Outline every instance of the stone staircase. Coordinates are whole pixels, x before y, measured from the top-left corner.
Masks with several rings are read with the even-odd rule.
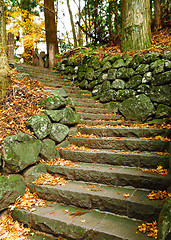
[[[126,122],[121,115],[109,114],[107,109],[103,105],[93,99],[88,91],[80,89],[72,85],[72,82],[64,79],[58,74],[45,69],[22,65],[17,65],[18,70],[22,72],[28,72],[33,79],[39,81],[43,84],[54,88],[58,88],[62,87],[73,100],[75,104],[75,109],[79,114],[81,119],[81,123],[78,127],[79,135],[69,137],[70,146],[65,149],[60,150],[61,157],[65,159],[74,162],[75,166],[47,166],[48,172],[54,175],[60,175],[69,181],[63,186],[39,185],[29,184],[30,191],[37,192],[39,197],[48,201],[46,207],[36,207],[34,211],[20,209],[13,212],[13,217],[34,229],[47,234],[50,234],[48,239],[58,239],[57,236],[62,236],[68,239],[101,240],[112,240],[116,239],[121,240],[140,240],[151,239],[137,230],[138,226],[145,222],[157,220],[163,204],[163,200],[149,200],[147,196],[152,190],[166,190],[171,184],[171,180],[170,175],[153,174],[139,169],[151,169],[161,165],[165,168],[169,168],[169,160],[168,155],[157,153],[162,152],[169,151],[169,141],[154,140],[155,136],[169,137],[171,133],[168,129],[137,127],[133,127],[130,122]],[[152,137],[154,139],[146,139]]]

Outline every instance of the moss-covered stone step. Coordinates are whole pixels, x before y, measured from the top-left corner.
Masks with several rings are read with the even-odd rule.
[[[125,126],[124,128],[120,127],[114,128],[115,127],[111,128],[108,127],[106,128],[102,126],[97,128],[81,127],[79,128],[79,132],[83,133],[84,134],[89,134],[87,135],[93,134],[97,136],[104,137],[151,137],[160,136],[167,137],[171,137],[171,129],[167,129],[141,128],[135,128],[127,127]]]
[[[141,168],[155,168],[160,165],[164,167],[164,168],[168,168],[169,166],[169,159],[168,155],[164,156],[158,155],[157,153],[149,152],[133,152],[129,151],[125,152],[121,151],[113,152],[109,150],[105,149],[102,149],[98,151],[84,151],[78,150],[72,151],[70,150],[60,149],[60,154],[62,158],[76,162],[95,163],[104,164],[108,164],[116,166],[125,166]]]
[[[98,102],[97,101],[93,99],[89,99],[85,97],[87,96],[81,98],[77,97],[78,98],[72,97],[72,99],[74,102],[78,102],[78,101],[83,103],[86,102],[93,104]]]
[[[91,95],[87,95],[83,93],[77,94],[79,93],[71,93],[67,95],[70,95],[68,96],[74,99],[76,98],[83,99],[83,100],[86,99],[92,99]]]
[[[109,113],[109,111],[107,109],[93,108],[93,105],[91,108],[81,107],[77,107],[75,108],[76,112],[89,113],[93,113],[96,114],[94,113],[102,114]]]
[[[120,121],[116,120],[103,120],[93,119],[95,120],[89,119],[82,119],[81,123],[82,122],[84,124],[91,126],[101,125],[106,126],[106,125],[109,126],[124,125],[128,125],[128,127],[130,123],[134,123],[132,122],[131,122],[123,120],[124,121],[118,120]],[[99,107],[96,104],[97,108]],[[103,109],[102,107],[99,109]]]
[[[80,163],[76,163],[76,166],[47,166],[47,171],[53,174],[59,174],[70,180],[82,181],[96,183],[107,184],[115,186],[130,186],[140,188],[152,189],[159,190],[164,190],[171,185],[171,176],[164,176],[157,174],[155,174],[144,172],[136,168],[132,168],[120,166],[115,166],[102,164]]]
[[[99,212],[93,210],[89,210],[85,209],[72,207],[70,206],[53,203],[47,203],[47,207],[35,207],[35,211],[32,212],[21,209],[16,209],[13,213],[13,217],[17,220],[24,223],[30,227],[40,231],[44,231],[45,233],[52,234],[56,236],[60,235],[64,237],[68,237],[71,239],[79,240],[81,239],[94,240],[92,239],[101,240],[115,240],[113,239],[120,240],[147,240],[151,238],[147,237],[148,236],[137,231],[138,226],[142,224],[141,221],[130,219],[112,214]],[[84,214],[75,216],[71,214],[76,212],[85,212]]]
[[[39,232],[39,229],[37,229],[37,231],[32,230],[28,233],[30,234],[25,235],[27,236],[27,239],[32,240],[54,240],[61,239],[54,236],[51,234],[43,233]]]
[[[79,181],[68,181],[64,186],[58,185],[53,186],[49,185],[43,185],[27,184],[32,192],[37,192],[38,197],[46,200],[51,201],[57,202],[69,205],[73,205],[79,207],[91,209],[97,209],[101,211],[105,211],[117,214],[126,216],[132,218],[144,220],[149,221],[156,219],[158,216],[163,204],[162,200],[149,200],[146,195],[149,194],[149,191],[135,189],[135,188],[120,187],[116,187],[97,184],[91,183],[86,183]]]
[[[114,115],[116,114],[111,115],[113,114],[109,114],[105,113],[107,114],[89,113],[77,112],[79,115],[81,120],[82,119],[93,119],[98,120],[96,119],[103,120],[124,120],[123,116],[122,116],[118,114]]]
[[[93,103],[93,104],[90,102],[81,102],[74,100],[74,102],[75,106],[79,106],[88,108],[88,107],[103,108],[104,108],[103,104],[96,102]]]
[[[107,149],[122,150],[141,151],[157,151],[155,152],[169,151],[169,142],[171,141],[151,140],[145,140],[141,138],[115,138],[117,137],[92,138],[91,139],[91,136],[85,138],[83,137],[69,137],[69,142],[72,144],[79,146],[83,146],[88,148],[101,149]]]

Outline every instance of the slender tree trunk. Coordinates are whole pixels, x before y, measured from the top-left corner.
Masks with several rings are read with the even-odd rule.
[[[0,98],[2,98],[5,96],[7,88],[9,85],[9,67],[7,55],[7,51],[6,36],[5,18],[4,5],[4,4],[3,0],[0,0]]]
[[[131,51],[135,51],[143,49],[145,49],[151,46],[151,31],[150,10],[150,0],[122,0],[122,41],[121,48],[122,52]]]
[[[80,27],[78,25],[78,41],[80,46],[84,45],[83,44],[82,32]],[[81,1],[79,0],[78,12],[79,14],[79,23],[81,26]]]
[[[55,17],[54,0],[44,0],[44,6],[45,24],[46,36],[47,52],[49,59],[49,67],[52,68],[53,68],[55,63],[54,61],[55,57],[55,53],[58,53],[57,33],[56,26]]]
[[[161,5],[160,0],[154,0],[154,29],[157,30],[161,28]]]
[[[77,47],[77,42],[75,28],[73,18],[72,12],[70,7],[69,0],[67,0],[67,5],[70,17],[71,24],[72,28],[73,37],[74,41],[74,47]]]

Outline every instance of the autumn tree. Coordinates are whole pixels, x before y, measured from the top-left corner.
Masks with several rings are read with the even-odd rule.
[[[122,52],[131,51],[136,51],[138,50],[147,48],[151,46],[151,30],[150,9],[150,0],[122,0],[122,4],[121,8],[122,14],[122,41],[121,48]]]
[[[73,17],[70,5],[69,0],[67,0],[67,5],[69,13],[70,19],[72,30],[74,42],[74,47],[77,47],[77,40],[75,28],[74,24]]]
[[[160,0],[154,0],[154,26],[155,30],[157,30],[161,28],[161,4]]]
[[[46,40],[47,48],[47,52],[49,60],[49,67],[52,68],[54,67],[55,59],[55,53],[56,53],[60,52],[58,51],[57,34],[57,30],[56,26],[55,15],[54,0],[44,0],[44,8],[45,22]]]
[[[7,51],[6,36],[5,16],[4,9],[4,4],[3,0],[0,0],[0,98],[4,97],[6,92],[6,90],[9,84],[9,77],[8,75],[9,71],[9,67],[7,55]]]

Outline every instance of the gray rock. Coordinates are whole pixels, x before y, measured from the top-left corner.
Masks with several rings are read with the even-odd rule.
[[[131,97],[136,95],[136,91],[132,89],[126,89],[122,90],[118,90],[116,93],[116,97],[115,95],[116,100],[121,101],[123,101]]]
[[[102,103],[108,102],[114,100],[115,100],[116,91],[111,89],[107,90],[107,91],[102,93],[100,97],[100,102],[104,102]]]
[[[151,82],[152,78],[152,73],[150,72],[146,72],[143,77],[142,79],[142,83],[147,83]]]
[[[142,57],[139,55],[135,55],[132,61],[131,62],[130,66],[134,69],[138,67],[142,61]]]
[[[69,74],[69,73],[73,74],[74,72],[74,68],[71,66],[67,66],[64,71],[65,74]]]
[[[108,78],[107,76],[108,80],[115,80],[116,79],[117,69],[111,69],[109,70],[108,71]]]
[[[84,79],[84,80],[81,81],[79,85],[80,87],[80,88],[84,89],[88,89],[88,81]]]
[[[68,126],[74,125],[79,123],[80,121],[79,115],[73,111],[73,109],[69,107],[65,107],[67,108],[63,109],[62,113],[62,117],[60,121],[60,123],[64,124]]]
[[[141,64],[137,67],[136,72],[136,74],[144,75],[146,72],[149,72],[150,66],[147,64]]]
[[[95,96],[100,94],[102,90],[102,85],[100,84],[101,85],[97,85],[93,88],[92,93],[92,95]]]
[[[65,125],[58,123],[53,123],[52,126],[51,132],[49,136],[51,139],[58,143],[60,143],[65,139],[69,132],[69,127]]]
[[[122,57],[121,55],[115,55],[111,57],[110,56],[109,60],[111,63],[115,63],[114,62]]]
[[[112,102],[105,103],[104,106],[107,110],[108,108],[108,111],[113,113],[117,113],[119,108],[119,104],[120,103],[116,102],[110,101]]]
[[[167,60],[165,60],[165,67],[168,71],[169,70],[171,69],[171,61]]]
[[[56,156],[57,158],[57,150],[55,146],[55,142],[53,140],[49,139],[44,139],[42,142],[42,144],[40,154],[41,157],[46,160],[51,160],[55,158]]]
[[[156,239],[161,240],[169,240],[171,236],[171,220],[170,222],[171,218],[171,198],[169,198],[165,203],[163,206],[159,216],[158,225],[158,238]]]
[[[85,72],[78,72],[78,80],[81,81],[83,80],[85,76]]]
[[[94,79],[98,79],[99,77],[102,73],[102,69],[99,69],[95,71],[94,74]]]
[[[91,81],[88,86],[88,89],[91,90],[97,85],[98,85],[99,81],[97,80],[93,80],[95,81]]]
[[[42,114],[44,115],[35,115],[30,117],[27,122],[27,126],[33,131],[34,131],[35,135],[40,139],[43,139],[47,137],[50,133],[52,125],[50,120],[46,114]]]
[[[126,88],[134,88],[141,84],[142,80],[142,76],[140,75],[134,75],[134,76],[130,78],[128,82],[126,84]]]
[[[137,93],[144,93],[145,95],[149,95],[150,91],[150,86],[146,84],[143,84],[139,85],[137,89]]]
[[[68,96],[64,89],[63,88],[60,88],[56,89],[45,90],[46,92],[50,92],[52,94],[57,95],[55,96],[60,96],[65,98],[68,97]]]
[[[41,106],[46,109],[51,110],[56,109],[56,110],[61,108],[64,107],[65,107],[66,103],[64,98],[59,96],[52,96],[52,97],[45,99],[44,99],[40,102],[40,106]]]
[[[41,146],[41,141],[36,139],[32,136],[31,136],[21,132],[16,135],[14,135],[4,138],[3,142],[4,156],[5,165],[4,170],[9,173],[17,173],[21,171],[27,167],[34,164],[38,162],[38,156],[40,152]]]
[[[94,68],[90,67],[88,68],[87,69],[85,75],[85,79],[90,80],[88,81],[92,81],[94,77]]]
[[[28,78],[30,78],[30,75],[27,73],[18,73],[20,74],[16,74],[15,77],[16,79],[20,79],[21,80],[27,77]]]
[[[101,82],[108,80],[108,74],[106,73],[102,73],[98,78],[99,83],[103,83]]]
[[[103,66],[108,60],[109,62],[110,57],[108,56],[107,56],[104,58],[103,59],[101,62],[101,66]]]
[[[39,164],[35,165],[37,166],[32,166],[27,170],[24,172],[24,179],[27,184],[30,183],[31,183],[37,179],[41,177],[40,176],[43,174],[46,174],[47,172],[47,167],[46,163],[43,163]]]
[[[87,68],[88,68],[88,64],[87,63],[85,64],[81,64],[79,67],[79,72],[86,72]]]
[[[164,72],[164,60],[162,59],[158,59],[160,60],[156,60],[156,61],[151,63],[150,65],[150,69],[154,72],[152,73],[155,74],[159,73]]]
[[[111,63],[109,61],[105,62],[105,63],[102,68],[103,73],[104,72],[108,71],[111,67]]]
[[[61,71],[65,71],[65,64],[61,64],[60,72]]]
[[[147,96],[143,94],[142,94],[130,98],[122,102],[119,106],[119,110],[127,119],[140,121],[144,122],[147,118],[155,113],[153,104]]]
[[[46,110],[44,113],[47,115],[52,122],[59,122],[61,120],[62,116],[62,110]]]
[[[110,81],[104,81],[102,84],[102,92],[105,92],[111,88],[111,86]]]
[[[162,117],[170,117],[171,115],[171,107],[168,106],[163,104],[159,104],[157,107],[156,112],[156,117],[160,118],[160,117],[164,118]]]
[[[22,177],[19,175],[12,175],[7,177],[5,176],[0,176],[0,211],[1,211],[8,208],[11,203],[12,205],[15,201],[17,197],[22,196],[25,194],[25,190],[26,186],[24,181]]]
[[[153,86],[149,95],[149,96],[151,100],[151,101],[159,103],[162,103],[167,105],[171,105],[171,92],[168,86],[169,85],[164,85],[162,86]]]
[[[166,72],[159,74],[155,75],[153,81],[152,80],[153,85],[163,85],[167,83],[170,83],[171,81],[171,71],[166,71]]]
[[[94,69],[99,69],[101,66],[101,60],[98,58],[96,58],[92,60],[91,65]]]
[[[171,51],[167,51],[163,53],[163,58],[167,60],[170,60],[171,62]]]
[[[126,67],[130,65],[133,59],[133,57],[132,56],[128,56],[128,54],[126,58],[124,58],[125,62],[124,66],[125,64],[125,68]],[[124,56],[125,56],[125,55],[124,54]]]
[[[155,61],[159,59],[160,58],[160,54],[155,52],[151,52],[151,53],[146,54],[143,59],[143,63],[150,63]]]
[[[112,88],[115,89],[119,89],[117,90],[121,89],[124,89],[125,87],[125,82],[121,79],[117,79],[113,81],[112,84]]]
[[[79,70],[79,67],[77,66],[75,66],[74,71],[75,74],[77,74]]]
[[[129,79],[128,68],[123,67],[118,69],[116,77],[119,79],[121,78],[122,79],[128,79],[128,77]]]
[[[125,66],[125,64],[123,59],[119,59],[117,60],[112,64],[112,68],[115,68],[113,69],[123,67]]]
[[[69,107],[70,107],[74,110],[75,109],[75,105],[73,100],[71,99],[73,98],[66,98],[66,106]]]

